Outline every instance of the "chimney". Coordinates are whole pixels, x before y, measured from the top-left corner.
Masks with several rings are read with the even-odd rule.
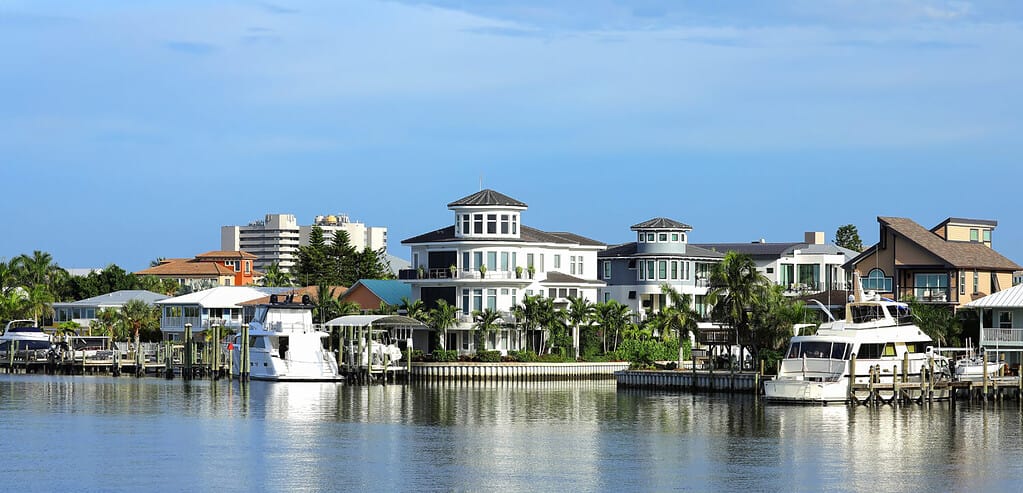
[[[825,236],[824,232],[805,232],[804,238],[804,242],[810,244],[819,245],[825,243]]]

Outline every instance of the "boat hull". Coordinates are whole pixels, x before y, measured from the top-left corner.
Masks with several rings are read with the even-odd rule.
[[[848,398],[848,381],[843,378],[836,382],[825,382],[790,379],[778,380],[772,380],[764,382],[764,395],[767,400],[782,402],[803,402],[810,403],[845,402]]]

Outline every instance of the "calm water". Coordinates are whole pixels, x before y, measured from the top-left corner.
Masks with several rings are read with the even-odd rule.
[[[124,378],[0,375],[0,483],[5,491],[339,491],[366,490],[601,491],[872,490],[877,491],[1020,490],[1023,478],[1021,411],[1018,403],[897,408],[801,407],[766,405],[752,398],[617,390],[613,383],[584,383],[363,387],[308,383],[216,383]]]

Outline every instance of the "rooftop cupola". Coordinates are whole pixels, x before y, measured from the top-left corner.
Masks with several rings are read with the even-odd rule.
[[[501,238],[518,239],[520,235],[520,213],[528,208],[526,204],[490,189],[486,189],[448,204],[448,208],[455,212],[455,236],[459,238],[477,238],[486,239]]]
[[[693,229],[689,225],[670,219],[661,217],[652,219],[634,225],[630,228],[637,233],[637,253],[665,253],[682,254],[686,253],[687,233]]]

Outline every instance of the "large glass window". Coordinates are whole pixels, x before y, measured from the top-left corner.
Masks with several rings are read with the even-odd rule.
[[[461,231],[464,235],[470,233],[470,215],[468,214],[461,215],[462,227]]]
[[[1006,329],[1010,329],[1013,327],[1012,322],[1012,311],[1002,311],[999,315],[999,328]]]
[[[803,286],[813,289],[815,289],[819,280],[820,266],[816,264],[800,264],[798,270],[799,275],[798,279],[798,283]]]
[[[667,261],[663,260],[658,261],[658,278],[662,280],[667,278]]]
[[[470,259],[469,252],[463,252],[462,257],[462,270],[465,271],[470,271],[471,269]]]
[[[476,270],[480,269],[478,268],[483,265],[483,252],[473,252],[474,260],[473,266]]]
[[[507,252],[501,252],[501,270],[504,271],[508,271],[510,270],[509,265],[509,253]]]
[[[948,286],[948,275],[935,273],[919,273],[914,275],[914,295],[918,300],[925,301],[948,301],[948,296],[947,290]]]
[[[970,241],[974,242],[979,241],[979,230],[977,229],[970,229]]]
[[[473,214],[473,226],[474,226],[473,230],[474,234],[483,234],[483,214]]]
[[[497,289],[487,289],[487,308],[493,310],[497,309]]]
[[[470,297],[469,293],[470,293],[469,289],[462,289],[462,313],[466,315],[470,313]]]
[[[488,270],[495,271],[497,270],[497,252],[492,251],[487,253],[487,266]]]
[[[780,272],[780,283],[783,287],[788,288],[795,283],[794,269],[794,265],[790,264],[782,264]]]
[[[510,224],[509,217],[506,213],[501,216],[501,234],[509,234],[510,228]]]
[[[483,299],[483,289],[473,289],[473,311],[482,311]]]
[[[651,280],[655,279],[655,260],[647,260],[646,263],[647,269],[647,273],[646,278]]]
[[[670,278],[674,280],[678,280],[678,261],[671,261],[671,274]]]
[[[610,261],[604,261],[603,264],[603,278],[606,279],[611,279],[611,274],[612,270],[611,263]]]

